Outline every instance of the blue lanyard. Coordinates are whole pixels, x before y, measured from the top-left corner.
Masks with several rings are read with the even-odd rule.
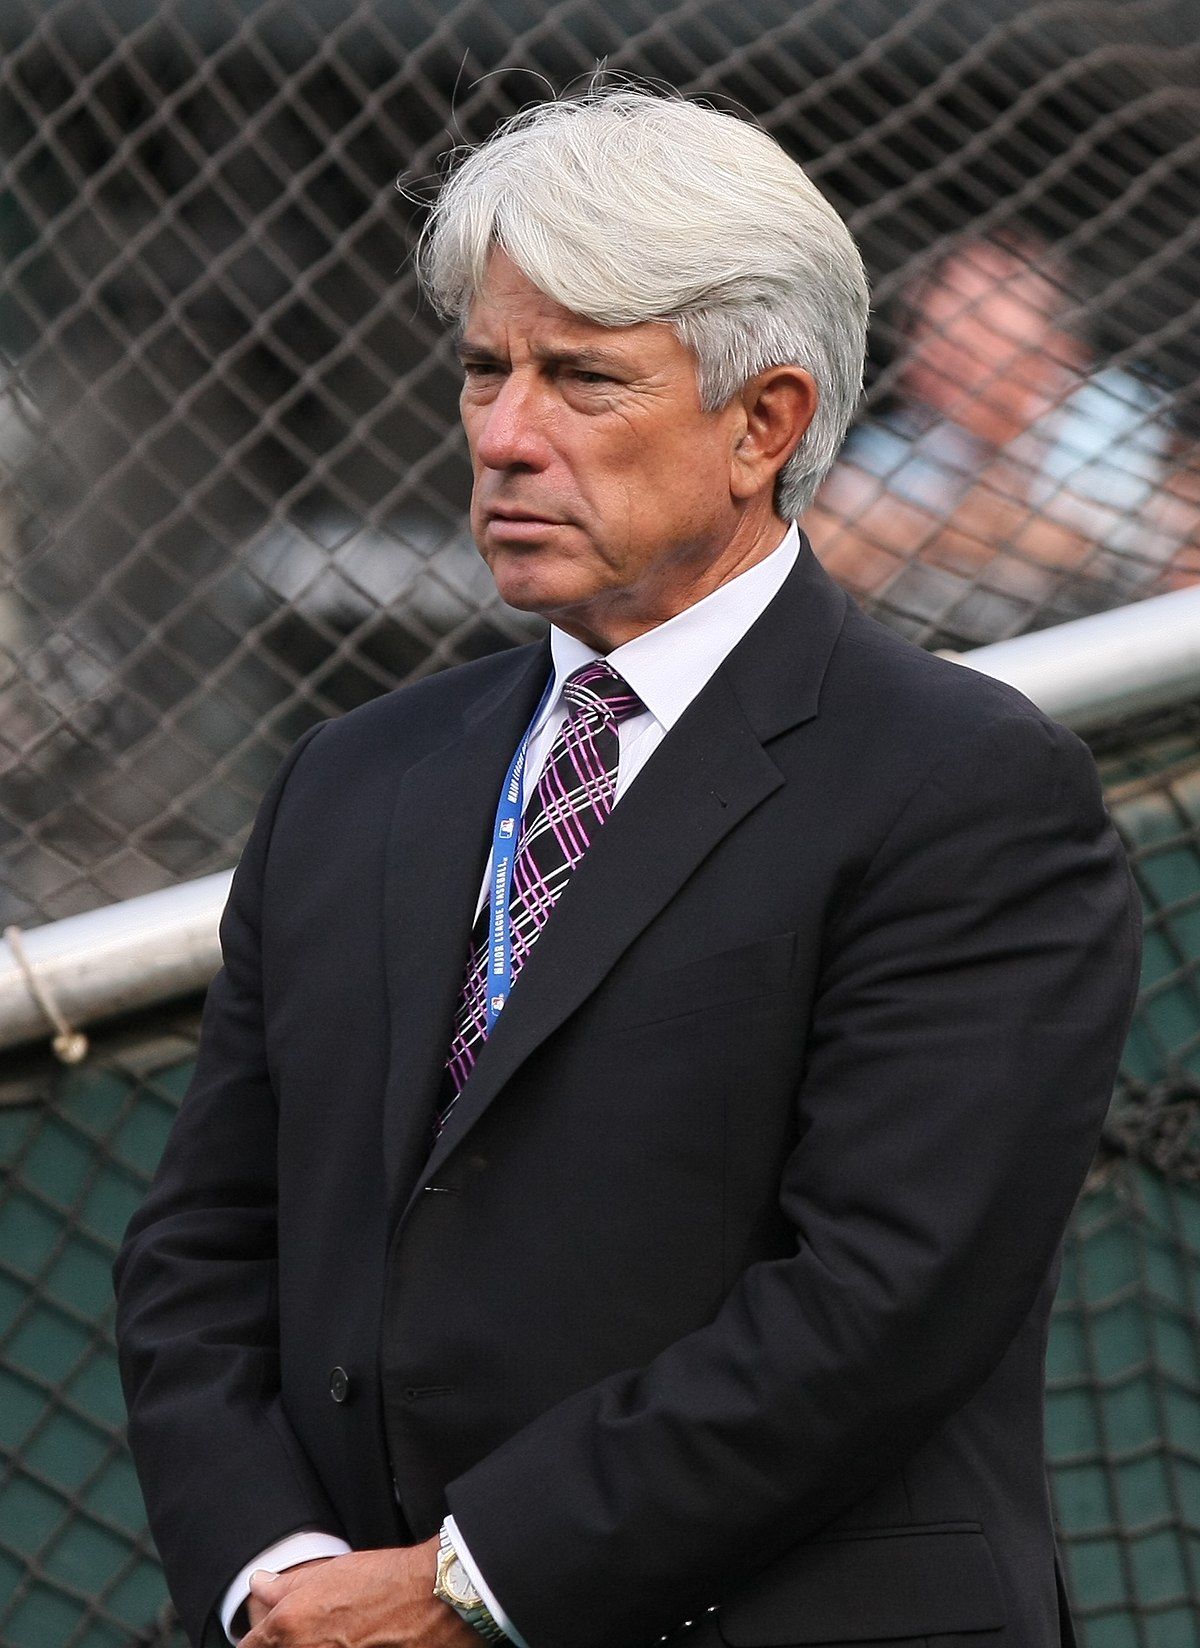
[[[522,784],[530,740],[550,700],[554,682],[553,672],[538,706],[511,762],[496,811],[493,834],[491,887],[488,912],[488,948],[485,984],[485,1006],[487,1030],[489,1036],[506,1002],[512,986],[512,949],[509,907],[512,871],[519,837],[522,811]]]

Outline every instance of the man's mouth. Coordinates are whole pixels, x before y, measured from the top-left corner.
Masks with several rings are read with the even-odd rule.
[[[502,542],[518,542],[531,539],[546,531],[566,524],[561,518],[518,506],[492,506],[485,511],[486,528],[490,536]]]
[[[487,506],[486,513],[489,519],[515,520],[519,521],[528,520],[544,521],[548,524],[561,524],[560,520],[541,509],[526,506],[503,504]]]

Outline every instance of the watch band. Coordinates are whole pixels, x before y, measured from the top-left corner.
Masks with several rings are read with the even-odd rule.
[[[434,1595],[447,1604],[486,1641],[498,1644],[508,1642],[503,1630],[469,1578],[447,1527],[443,1523],[439,1538],[439,1552]],[[457,1566],[468,1582],[465,1588],[456,1588],[449,1585],[448,1576],[452,1566]]]

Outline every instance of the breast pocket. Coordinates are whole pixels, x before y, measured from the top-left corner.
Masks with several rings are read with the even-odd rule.
[[[598,1006],[606,1021],[629,1027],[649,1025],[690,1014],[711,1011],[786,989],[795,951],[796,934],[787,932],[705,955],[670,969],[622,971],[604,992]]]

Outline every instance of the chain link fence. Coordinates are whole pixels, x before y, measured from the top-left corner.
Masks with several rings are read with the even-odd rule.
[[[105,1037],[85,1069],[66,1073],[44,1058],[7,1056],[0,1071],[0,1640],[8,1648],[185,1648],[166,1601],[161,1571],[147,1532],[140,1491],[124,1441],[124,1413],[113,1342],[110,1267],[125,1224],[144,1192],[192,1068],[198,1016],[159,1014],[130,1031]]]
[[[529,635],[530,619],[499,606],[463,528],[468,476],[455,416],[457,376],[444,340],[417,299],[409,259],[417,212],[393,186],[398,176],[417,194],[437,175],[438,155],[529,101],[586,79],[599,60],[755,115],[802,160],[855,226],[874,276],[878,310],[868,407],[809,524],[829,568],[885,619],[927,645],[971,646],[1200,577],[1200,222],[1200,18],[1196,0],[1056,0],[720,0],[459,4],[436,0],[6,0],[0,32],[0,921],[39,922],[229,864],[276,761],[302,728],[407,678]]]
[[[970,647],[1200,579],[1200,3],[1196,0],[816,0],[812,3],[468,0],[5,0],[0,28],[0,921],[33,924],[231,864],[270,772],[299,731],[404,679],[527,637],[537,626],[498,603],[463,527],[468,475],[457,425],[455,363],[415,291],[408,259],[420,213],[393,185],[420,193],[437,177],[438,155],[531,100],[584,81],[600,61],[753,114],[802,160],[852,222],[874,276],[877,314],[865,412],[807,524],[827,566],[879,616],[926,646]],[[1072,1230],[1051,1344],[1048,1431],[1053,1486],[1086,1648],[1200,1648],[1200,703],[1097,740],[1101,770],[1147,904],[1147,958],[1142,997],[1102,1155]],[[163,1012],[102,1038],[85,1068],[57,1071],[38,1055],[0,1060],[0,1643],[6,1648],[179,1648],[122,1437],[106,1278],[112,1248],[153,1167],[191,1064],[195,1021]]]

